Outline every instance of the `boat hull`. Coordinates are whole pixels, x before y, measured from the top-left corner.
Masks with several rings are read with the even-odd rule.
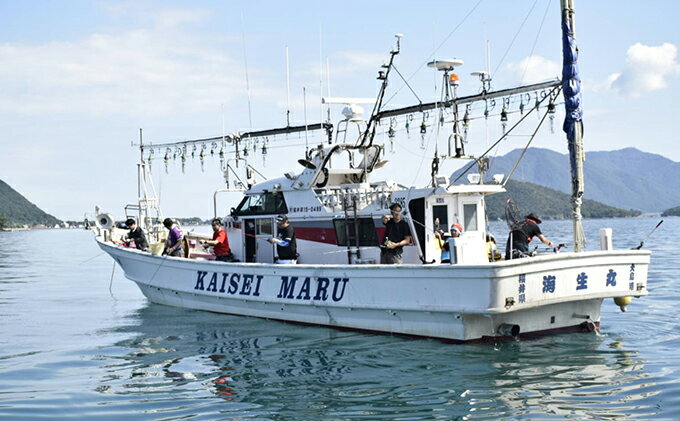
[[[601,305],[604,298],[647,295],[647,270],[650,254],[646,251],[617,251],[557,254],[478,265],[283,265],[248,263],[230,263],[154,256],[97,239],[99,246],[121,266],[127,278],[135,282],[150,301],[171,306],[302,323],[403,335],[429,337],[461,342],[506,336],[520,336],[572,330],[593,330],[599,327]]]

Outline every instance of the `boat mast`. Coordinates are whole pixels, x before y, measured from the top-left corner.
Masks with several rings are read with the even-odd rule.
[[[575,39],[574,4],[574,0],[561,0],[563,59],[562,88],[565,101],[565,119],[563,127],[567,137],[570,160],[572,187],[572,208],[574,247],[575,252],[583,251],[585,241],[582,224],[581,208],[584,188],[583,163],[585,159],[585,155],[582,136],[583,132],[582,117],[583,111],[581,105],[581,84],[577,66],[578,50]]]
[[[396,47],[390,51],[390,59],[388,64],[383,64],[381,67],[387,70],[381,71],[380,70],[377,79],[382,81],[379,93],[376,100],[372,113],[365,130],[360,138],[359,147],[368,147],[372,146],[375,135],[377,124],[380,119],[379,117],[385,92],[388,85],[388,79],[390,72],[393,67],[394,57],[400,53],[400,39],[404,36],[400,33],[394,35],[397,38]]]
[[[143,210],[143,203],[146,203],[147,198],[146,195],[146,189],[144,189],[144,197],[142,197],[142,184],[145,183],[146,174],[146,170],[144,158],[143,132],[141,127],[139,131],[140,163],[138,165],[138,216],[137,221],[139,225],[142,229],[146,229],[147,218]]]

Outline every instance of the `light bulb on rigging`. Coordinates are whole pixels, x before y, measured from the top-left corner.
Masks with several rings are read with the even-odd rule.
[[[466,142],[467,140],[469,125],[470,118],[469,117],[470,105],[467,105],[466,108],[463,118],[463,137]]]
[[[548,105],[548,113],[550,121],[550,125],[551,133],[554,134],[555,132],[554,122],[555,118],[556,108],[554,102],[555,101],[551,99],[551,100]]]
[[[426,149],[425,141],[425,137],[427,132],[427,129],[426,118],[429,117],[425,114],[423,114],[423,119],[420,126],[420,131],[421,137],[420,148],[422,149]]]

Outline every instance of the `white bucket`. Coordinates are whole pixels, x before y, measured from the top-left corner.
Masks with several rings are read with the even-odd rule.
[[[157,243],[152,243],[150,244],[150,248],[152,255],[157,256],[161,256],[165,246],[165,242],[155,242]]]

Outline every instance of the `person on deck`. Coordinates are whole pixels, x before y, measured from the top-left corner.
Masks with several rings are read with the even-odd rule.
[[[126,245],[129,246],[130,241],[134,241],[136,248],[143,251],[148,251],[149,247],[147,240],[143,231],[136,223],[134,219],[131,218],[126,220],[126,226],[131,230],[126,234],[125,241]]]
[[[171,256],[179,257],[183,257],[182,241],[182,236],[181,232],[177,226],[175,226],[173,221],[170,217],[163,220],[163,224],[169,231],[168,237],[166,241],[166,246],[165,250],[163,254]]]
[[[439,247],[441,251],[440,262],[443,263],[451,263],[451,258],[450,245],[448,241],[451,238],[455,238],[460,237],[463,229],[461,225],[457,223],[453,223],[450,228],[450,233],[443,232],[442,230],[435,231],[435,238]]]
[[[403,260],[402,256],[403,252],[403,246],[407,245],[411,243],[411,234],[408,224],[402,218],[402,206],[397,203],[393,203],[390,207],[391,214],[382,216],[382,221],[386,228],[381,251],[381,264],[402,264]]]
[[[546,237],[542,233],[538,225],[542,222],[540,218],[532,212],[523,220],[515,223],[512,227],[507,242],[505,259],[508,260],[512,258],[527,256],[529,252],[528,246],[534,237],[538,237],[540,241],[554,249],[553,243]]]
[[[498,250],[495,238],[492,233],[486,233],[486,245],[487,255],[490,262],[498,261],[501,260],[502,256]]]
[[[278,215],[276,218],[278,228],[277,233],[277,237],[271,237],[268,241],[276,244],[278,259],[275,263],[282,264],[296,264],[298,258],[296,241],[294,229],[291,225],[286,215]]]
[[[201,240],[200,243],[204,245],[210,245],[214,246],[214,251],[217,261],[232,262],[235,260],[229,246],[228,236],[222,226],[222,222],[218,217],[212,220],[213,237],[212,240]]]

